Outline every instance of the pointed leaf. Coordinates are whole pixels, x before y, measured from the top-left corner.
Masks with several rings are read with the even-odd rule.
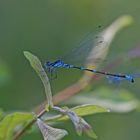
[[[83,119],[81,117],[81,123],[83,124],[84,128],[83,128],[87,135],[92,138],[97,139],[97,135],[96,134],[93,130],[91,126]]]
[[[42,82],[44,86],[47,99],[48,107],[52,107],[53,106],[52,97],[51,88],[48,77],[43,67],[42,66],[42,65],[39,59],[38,58],[38,57],[27,51],[24,51],[24,54],[25,56],[29,61],[34,70],[36,71]]]
[[[68,134],[68,132],[67,131],[62,129],[58,129],[51,127],[41,120],[39,119],[37,119],[37,124],[44,138],[44,140],[59,140],[63,138],[64,136]]]
[[[106,108],[96,105],[88,104],[84,104],[86,105],[80,105],[75,107],[71,109],[73,111],[80,116],[84,116],[91,115],[98,113],[103,113],[108,112],[110,111]]]
[[[18,125],[24,124],[29,121],[33,119],[33,114],[29,113],[20,112],[16,112],[11,114],[10,114],[4,117],[4,118],[0,123],[0,140],[10,140],[15,129]]]

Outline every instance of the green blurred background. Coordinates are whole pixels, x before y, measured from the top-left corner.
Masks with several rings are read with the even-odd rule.
[[[119,32],[112,44],[107,60],[108,63],[120,54],[122,54],[139,44],[140,34],[139,30],[140,20],[140,0],[104,0],[106,1],[98,0],[48,0],[11,0],[1,0],[0,3],[0,76],[0,107],[7,111],[19,110],[26,111],[30,111],[37,105],[41,103],[45,99],[44,90],[41,82],[34,71],[32,69],[23,55],[23,51],[26,50],[30,51],[38,56],[43,62],[50,59],[54,60],[66,54],[77,42],[85,34],[96,29],[100,25],[104,28],[111,24],[116,18],[125,14],[131,15],[135,21],[132,26]],[[140,113],[135,112],[124,114],[118,114],[114,113],[104,114],[99,114],[92,116],[86,118],[93,126],[97,133],[99,140],[140,140]],[[75,72],[75,77],[70,75],[74,75],[74,71],[70,71],[60,70],[58,79],[52,82],[52,86],[54,94],[77,80],[82,72]],[[140,68],[139,63],[139,59],[135,59],[128,62],[128,61],[112,71],[117,72],[139,73]],[[79,137],[76,134],[71,123],[68,122],[55,127],[66,128],[70,134],[63,139],[69,140],[74,139],[88,140],[87,136]],[[139,78],[135,84],[126,83],[122,87],[128,89],[138,98],[140,98],[139,89]],[[22,136],[21,140],[27,140],[34,139],[39,140],[43,139],[39,132]],[[112,87],[104,81],[100,81],[95,88],[98,88],[104,86]]]

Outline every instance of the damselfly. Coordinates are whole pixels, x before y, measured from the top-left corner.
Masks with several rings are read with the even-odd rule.
[[[72,55],[68,55],[71,56],[68,58],[73,58],[75,60],[73,56],[72,57],[73,53],[75,55],[78,51],[78,55],[77,55],[82,62],[86,62],[86,64],[89,63],[88,61],[90,60],[90,63],[92,59],[92,63],[96,61],[102,59],[100,60],[104,59],[108,51],[109,45],[111,41],[108,36],[110,35],[108,31],[109,30],[106,30],[102,32],[97,36],[96,34],[93,38],[93,34],[91,34],[87,36],[87,40],[83,42],[79,46],[79,47],[73,50]],[[85,67],[79,67],[76,65],[72,65],[64,62],[65,59],[60,59],[53,62],[51,62],[49,61],[44,64],[45,69],[47,69],[51,74],[52,77],[55,72],[56,74],[56,69],[61,68],[65,68],[70,69],[68,68],[73,68],[85,71],[90,71],[88,72],[96,73],[108,76],[113,77],[117,79],[124,79],[129,81],[133,83],[134,82],[134,78],[130,75],[120,74],[115,74],[107,72],[101,71],[96,70],[87,68]],[[57,74],[54,75],[57,76]]]
[[[134,77],[130,75],[120,74],[114,74],[106,72],[95,70],[90,69],[82,67],[80,67],[68,64],[61,60],[57,60],[53,62],[51,62],[49,61],[44,64],[45,68],[49,70],[49,72],[53,73],[57,68],[65,68],[70,69],[68,68],[73,68],[81,70],[83,70],[95,73],[106,75],[108,79],[114,81],[112,80],[116,81],[127,80],[133,83],[134,81]]]

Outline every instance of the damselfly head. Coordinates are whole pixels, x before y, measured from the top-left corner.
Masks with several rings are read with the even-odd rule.
[[[45,68],[47,68],[51,67],[51,64],[53,64],[49,61],[48,61],[44,63]]]

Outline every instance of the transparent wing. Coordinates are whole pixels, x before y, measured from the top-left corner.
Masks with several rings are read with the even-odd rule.
[[[91,59],[93,60],[91,64],[92,64],[96,63],[94,61],[100,60],[104,60],[108,52],[109,48],[110,45],[117,32],[124,27],[129,25],[131,22],[131,21],[130,17],[126,16],[123,16],[114,21],[111,25],[106,28],[101,32],[97,34],[98,33],[92,33],[88,35],[85,38],[79,46],[78,49],[74,49],[69,58],[69,55],[67,55],[69,59],[73,59],[75,62],[77,58],[83,63],[85,62],[86,66],[88,66],[88,60]],[[76,56],[78,57],[75,57]]]
[[[140,78],[140,74],[130,74],[130,76],[132,76],[134,78]]]
[[[95,52],[97,55],[97,51],[95,51],[92,56],[88,57],[91,52],[91,50],[95,47],[96,47],[100,44],[104,43],[103,37],[102,36],[97,34],[98,33],[91,33],[91,32],[87,34],[82,41],[79,42],[81,43],[78,43],[77,47],[76,47],[70,51],[67,55],[65,55],[62,59],[68,63],[77,64],[81,64],[90,63],[103,61],[102,60],[101,56],[100,59],[98,56],[98,58],[93,57],[94,54],[95,57]]]
[[[124,78],[112,76],[106,76],[107,79],[110,84],[115,84],[116,85],[120,84],[123,80],[127,80]]]

